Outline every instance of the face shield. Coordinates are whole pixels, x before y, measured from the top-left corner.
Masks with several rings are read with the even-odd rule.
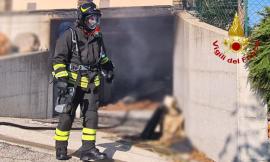
[[[88,28],[92,30],[96,28],[100,23],[100,16],[98,15],[90,15],[86,17],[85,20],[85,24]]]

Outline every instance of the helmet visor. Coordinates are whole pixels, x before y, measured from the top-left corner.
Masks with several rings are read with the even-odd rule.
[[[100,16],[98,15],[90,15],[85,18],[85,22],[86,26],[90,29],[95,29],[100,23]]]

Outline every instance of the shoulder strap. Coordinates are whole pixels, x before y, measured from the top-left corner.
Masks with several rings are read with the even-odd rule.
[[[100,40],[101,38],[100,42],[101,40],[101,51],[106,54],[106,50],[105,45],[103,40],[103,36],[101,34]]]
[[[76,49],[72,48],[72,52],[77,55],[78,55],[79,51],[77,39],[76,32],[75,34],[74,28],[73,30],[70,26],[69,30],[71,31],[72,37],[72,41],[73,47],[76,47],[74,48]]]
[[[99,61],[98,61],[99,63],[101,59],[107,55],[106,49],[104,43],[102,35],[98,38],[100,40],[98,40],[100,48]]]
[[[75,30],[71,27],[69,27],[70,32],[71,30],[72,38],[72,54],[78,57],[79,57],[80,62],[81,62],[81,58],[79,49],[78,44],[77,34],[76,34]]]

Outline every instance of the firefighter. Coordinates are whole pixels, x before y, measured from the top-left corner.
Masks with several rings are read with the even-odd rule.
[[[69,136],[73,121],[75,116],[75,112],[78,105],[82,107],[83,116],[82,143],[80,159],[84,161],[93,160],[101,160],[107,158],[105,154],[100,152],[95,146],[97,123],[98,125],[98,116],[97,111],[99,103],[98,93],[100,84],[100,79],[102,74],[108,82],[112,82],[113,78],[113,71],[114,67],[112,62],[106,54],[106,50],[104,46],[102,35],[99,25],[100,21],[101,13],[93,2],[85,3],[79,6],[77,11],[78,17],[74,27],[70,27],[61,35],[57,41],[52,65],[53,67],[53,75],[56,81],[56,85],[58,94],[55,110],[60,113],[59,116],[59,122],[55,132],[55,137],[56,159],[61,160],[66,160],[70,158],[67,154],[67,149]]]

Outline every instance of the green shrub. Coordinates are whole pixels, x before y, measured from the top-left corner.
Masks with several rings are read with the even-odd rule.
[[[249,44],[246,49],[248,54],[252,50],[257,47],[256,46],[256,41],[260,43],[256,52],[256,57],[254,57],[249,61],[248,61],[246,65],[249,71],[248,79],[252,90],[261,97],[262,102],[268,106],[268,110],[270,107],[270,7],[266,7],[264,11],[259,14],[263,16],[263,18],[259,24],[254,28],[249,39]]]

